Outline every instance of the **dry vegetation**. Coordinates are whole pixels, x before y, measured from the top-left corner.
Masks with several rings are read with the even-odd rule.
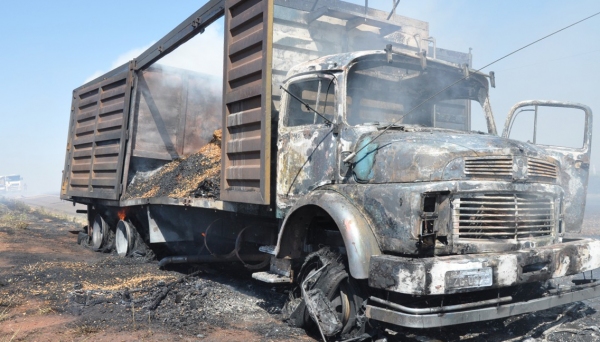
[[[22,202],[17,200],[0,197],[0,227],[7,227],[17,229],[28,229],[33,221],[44,220],[47,222],[58,221],[68,221],[80,224],[86,224],[85,219],[79,217],[71,216],[50,211],[43,208],[33,208]]]
[[[0,226],[9,227],[19,229],[26,229],[29,225],[29,214],[31,213],[31,209],[25,204],[19,201],[13,200],[6,200],[0,203]]]
[[[218,197],[221,167],[221,148],[222,130],[216,130],[213,134],[213,138],[210,143],[204,146],[197,152],[184,158],[175,160],[165,165],[156,172],[146,178],[136,176],[133,182],[128,187],[123,199],[132,198],[171,197],[175,198],[194,197]]]

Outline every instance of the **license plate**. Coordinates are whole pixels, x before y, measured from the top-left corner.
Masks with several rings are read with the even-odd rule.
[[[486,267],[486,268],[467,270],[454,271],[450,271],[446,272],[445,277],[445,284],[447,289],[468,288],[475,288],[482,287],[491,286],[493,282],[492,279],[492,267]]]

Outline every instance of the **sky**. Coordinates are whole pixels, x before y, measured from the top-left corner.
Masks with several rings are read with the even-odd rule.
[[[0,4],[0,68],[0,175],[20,174],[28,186],[29,193],[58,193],[65,156],[72,90],[86,82],[137,56],[203,5],[206,1],[122,1],[82,2],[61,0],[47,1],[5,1]],[[465,52],[472,48],[474,69],[479,68],[546,35],[600,11],[600,2],[596,0],[560,1],[401,0],[397,14],[429,22],[429,34],[436,38],[438,47]],[[484,70],[496,72],[496,88],[490,94],[497,126],[501,131],[508,110],[517,101],[533,99],[550,99],[583,103],[600,113],[600,15],[553,36],[505,59]],[[549,128],[558,139],[580,134],[581,127],[568,119]],[[592,170],[600,166],[600,135],[592,146]],[[369,0],[369,6],[380,9],[391,10],[391,0]],[[210,44],[219,45],[219,33],[215,31],[206,36]],[[205,71],[213,74],[219,67]],[[365,4],[360,0],[352,0],[358,4]],[[600,134],[599,129],[594,129],[594,134]]]

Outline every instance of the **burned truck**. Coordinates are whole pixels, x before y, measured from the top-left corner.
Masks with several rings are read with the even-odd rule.
[[[530,312],[597,296],[600,290],[594,280],[561,287],[551,281],[600,267],[600,241],[575,237],[582,225],[591,148],[592,113],[588,107],[575,103],[525,100],[510,111],[502,136],[497,133],[488,91],[495,83],[494,75],[470,69],[472,55],[438,48],[425,22],[341,1],[212,0],[134,60],[74,90],[61,192],[63,199],[87,205],[88,233],[96,251],[115,247],[120,256],[136,254],[138,245],[149,245],[160,257],[160,266],[176,263],[240,262],[253,271],[254,280],[290,285],[292,289],[286,311],[292,324],[316,327],[324,338],[358,336],[378,322],[404,327],[427,328],[500,318]],[[581,118],[582,139],[573,147],[558,147],[541,140],[547,109]],[[188,65],[189,59],[199,63],[198,69]]]

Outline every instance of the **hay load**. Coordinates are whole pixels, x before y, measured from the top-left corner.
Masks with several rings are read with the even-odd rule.
[[[150,173],[146,176],[136,175],[128,187],[122,199],[162,197],[183,198],[189,197],[218,199],[220,194],[221,148],[222,131],[220,129],[213,132],[213,139],[197,152],[186,157],[175,160]]]

